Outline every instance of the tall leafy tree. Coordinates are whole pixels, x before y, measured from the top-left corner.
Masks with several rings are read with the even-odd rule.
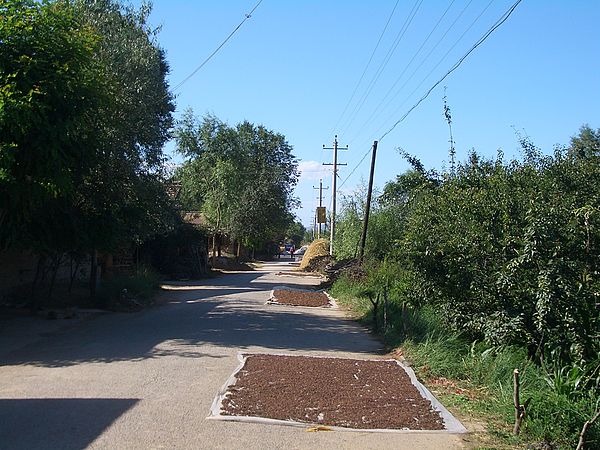
[[[169,227],[176,219],[162,183],[163,145],[170,135],[173,106],[166,79],[168,68],[162,49],[156,44],[155,33],[146,23],[150,8],[144,5],[137,11],[112,0],[89,0],[36,2],[28,0],[0,0],[0,245],[22,242],[40,254],[40,266],[48,255],[57,260],[66,251],[94,253],[95,249],[110,250],[127,243],[138,242]]]
[[[258,248],[273,240],[294,221],[290,211],[296,203],[293,193],[298,177],[297,162],[292,153],[292,149],[283,135],[271,131],[262,126],[256,126],[246,121],[236,126],[245,161],[242,173],[245,181],[239,196],[239,206],[235,209],[232,230],[234,236],[242,239],[250,248]]]
[[[164,53],[155,40],[156,31],[149,28],[147,21],[151,8],[144,3],[139,11],[124,7],[114,0],[78,0],[75,5],[81,19],[101,36],[95,55],[103,65],[109,84],[109,103],[96,112],[96,149],[100,157],[80,190],[79,205],[92,232],[92,247],[107,249],[126,242],[139,241],[167,227],[172,220],[167,197],[162,185],[161,165],[164,161],[162,147],[171,134],[173,104],[166,79],[169,70]]]
[[[246,121],[233,128],[211,116],[207,116],[200,123],[190,110],[183,116],[176,133],[179,152],[188,158],[179,171],[178,176],[182,183],[182,198],[185,205],[202,210],[216,242],[218,235],[225,234],[251,248],[256,249],[284,234],[286,229],[293,221],[290,211],[295,202],[292,191],[298,179],[297,164],[290,146],[282,135]]]
[[[101,64],[95,58],[100,36],[95,31],[81,23],[71,5],[66,2],[42,3],[25,0],[0,0],[0,243],[6,245],[18,239],[34,240],[42,247],[49,245],[53,240],[43,239],[49,225],[62,223],[70,215],[64,206],[64,199],[71,197],[86,171],[95,160],[93,131],[96,111],[106,103],[106,82]],[[43,208],[49,201],[62,208]]]

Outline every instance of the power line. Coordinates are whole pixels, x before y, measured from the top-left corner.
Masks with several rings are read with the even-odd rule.
[[[437,69],[450,53],[490,7],[494,0],[490,0],[486,7],[475,18],[469,26],[439,60],[437,64],[432,68],[422,80],[396,109],[391,115],[394,116],[401,110],[404,105],[419,89],[435,71]],[[402,90],[414,76],[423,64],[425,61],[424,59],[421,64],[416,68],[400,89],[388,102],[385,107],[386,108],[391,104]],[[377,133],[385,127],[385,123],[374,132]],[[431,53],[426,56],[427,59]]]
[[[455,0],[453,0],[438,21],[434,27],[413,56],[400,75],[377,106],[356,135],[357,138],[363,129],[364,129],[379,115],[378,113],[386,100],[396,86],[400,81],[414,60],[418,55],[422,49],[448,12]],[[430,50],[420,63],[396,93],[388,101],[382,109],[385,110],[424,64],[454,26],[470,5],[473,0],[470,0]],[[355,139],[354,137],[351,142]]]
[[[369,154],[371,152],[371,148],[369,146],[369,149],[365,153],[361,159],[358,163],[352,170],[349,174],[343,181],[340,185],[339,188],[341,189],[346,182],[353,174],[356,170],[363,162]]]
[[[517,0],[495,23],[458,61],[447,71],[445,75],[436,82],[417,103],[410,108],[393,126],[378,139],[379,142],[391,132],[395,129],[396,126],[406,119],[410,113],[420,105],[430,94],[434,89],[462,64],[467,57],[478,47],[498,28],[510,17],[522,0]],[[370,148],[369,148],[357,165],[352,169],[350,173],[341,184],[340,189],[362,163],[370,152]]]
[[[372,79],[371,80],[365,92],[351,113],[343,132],[346,132],[354,120],[356,116],[366,101],[380,77],[407,31],[424,0],[416,0],[416,1],[403,25],[397,34],[394,41]]]
[[[394,101],[406,86],[414,77],[419,70],[425,63],[456,24],[474,0],[470,0],[465,6],[424,58],[398,90],[387,102],[380,112],[374,111],[368,119],[351,140],[352,143],[361,133],[364,129],[378,117],[382,115]],[[490,7],[494,0],[490,0],[489,2],[474,19],[471,23],[440,59],[437,63],[414,89],[405,99],[389,116],[395,116],[401,110],[404,105],[412,96],[427,80],[432,73],[437,69],[450,53]],[[374,134],[378,133],[385,128],[385,122],[375,130]],[[358,146],[361,147],[371,139],[367,138]]]
[[[205,60],[189,75],[185,78],[172,89],[172,92],[179,90],[183,85],[208,63],[213,57],[231,38],[251,16],[258,7],[262,2],[264,0],[259,0],[258,2],[249,13],[245,14],[244,18],[226,38]]]
[[[334,127],[333,133],[338,126],[340,122],[344,116],[353,100],[364,77],[369,67],[385,33],[393,16],[398,4],[400,0],[396,0],[396,2],[379,37],[376,45],[372,52],[370,57],[355,87],[352,93],[350,98],[345,106],[343,111],[339,118]]]
[[[447,78],[452,72],[456,70],[469,55],[478,47],[499,27],[507,20],[521,2],[523,0],[517,0],[504,14],[471,48],[466,54],[462,57],[447,71],[445,75],[434,84],[417,103],[410,108],[392,127],[379,138],[379,142],[392,131],[394,130],[396,126],[406,119],[406,117],[424,101],[435,88]]]

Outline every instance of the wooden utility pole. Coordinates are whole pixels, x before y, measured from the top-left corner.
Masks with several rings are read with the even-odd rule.
[[[362,261],[364,254],[367,233],[371,202],[374,173],[375,164],[378,141],[374,141],[373,145],[372,154],[370,173],[367,195],[363,225],[360,243],[359,252],[359,259]]]
[[[323,188],[323,184],[322,179],[320,179],[318,188],[314,186],[313,185],[313,189],[319,189],[319,208],[323,207],[322,206],[323,194],[323,190],[328,190],[329,188],[330,187]],[[318,226],[317,231],[317,238],[320,239],[321,233],[321,223],[316,220],[316,225]],[[314,216],[317,217],[317,215]]]
[[[334,145],[332,148],[328,148],[323,145],[323,150],[333,150],[333,164],[325,163],[323,165],[333,165],[332,186],[332,206],[330,214],[330,255],[333,256],[333,244],[335,232],[336,203],[336,201],[337,170],[338,166],[344,166],[348,164],[337,163],[337,158],[338,146],[337,135],[335,135],[334,141]],[[341,150],[348,150],[348,146],[346,146]]]

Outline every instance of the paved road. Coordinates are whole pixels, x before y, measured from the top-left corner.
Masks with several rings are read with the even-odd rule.
[[[7,351],[7,335],[1,336],[0,352],[0,449],[74,449],[89,448],[132,449],[167,448],[171,449],[366,448],[402,448],[419,449],[462,448],[463,438],[457,435],[348,432],[328,432],[308,433],[304,429],[285,426],[206,420],[214,396],[238,364],[237,353],[260,351],[362,357],[378,357],[382,346],[356,324],[344,318],[341,311],[264,305],[275,285],[306,285],[315,283],[314,279],[277,275],[289,262],[281,261],[252,272],[230,274],[196,283],[175,285],[168,293],[169,304],[139,313],[103,315],[51,333],[37,342]]]

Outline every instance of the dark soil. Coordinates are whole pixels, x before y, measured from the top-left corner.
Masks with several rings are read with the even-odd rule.
[[[317,256],[311,259],[303,270],[303,271],[308,272],[316,272],[323,273],[325,270],[328,264],[330,264],[332,260],[330,255],[324,255],[322,256]]]
[[[242,369],[238,372],[235,384],[230,387],[222,405],[222,414],[233,416],[250,416],[310,423],[321,425],[365,429],[444,430],[443,420],[437,411],[433,410],[430,402],[422,397],[404,370],[395,361],[377,361],[297,356],[249,355]]]
[[[329,306],[329,298],[322,292],[316,292],[293,290],[285,290],[274,290],[272,302],[273,301],[280,304],[295,306],[322,307],[325,306]]]

